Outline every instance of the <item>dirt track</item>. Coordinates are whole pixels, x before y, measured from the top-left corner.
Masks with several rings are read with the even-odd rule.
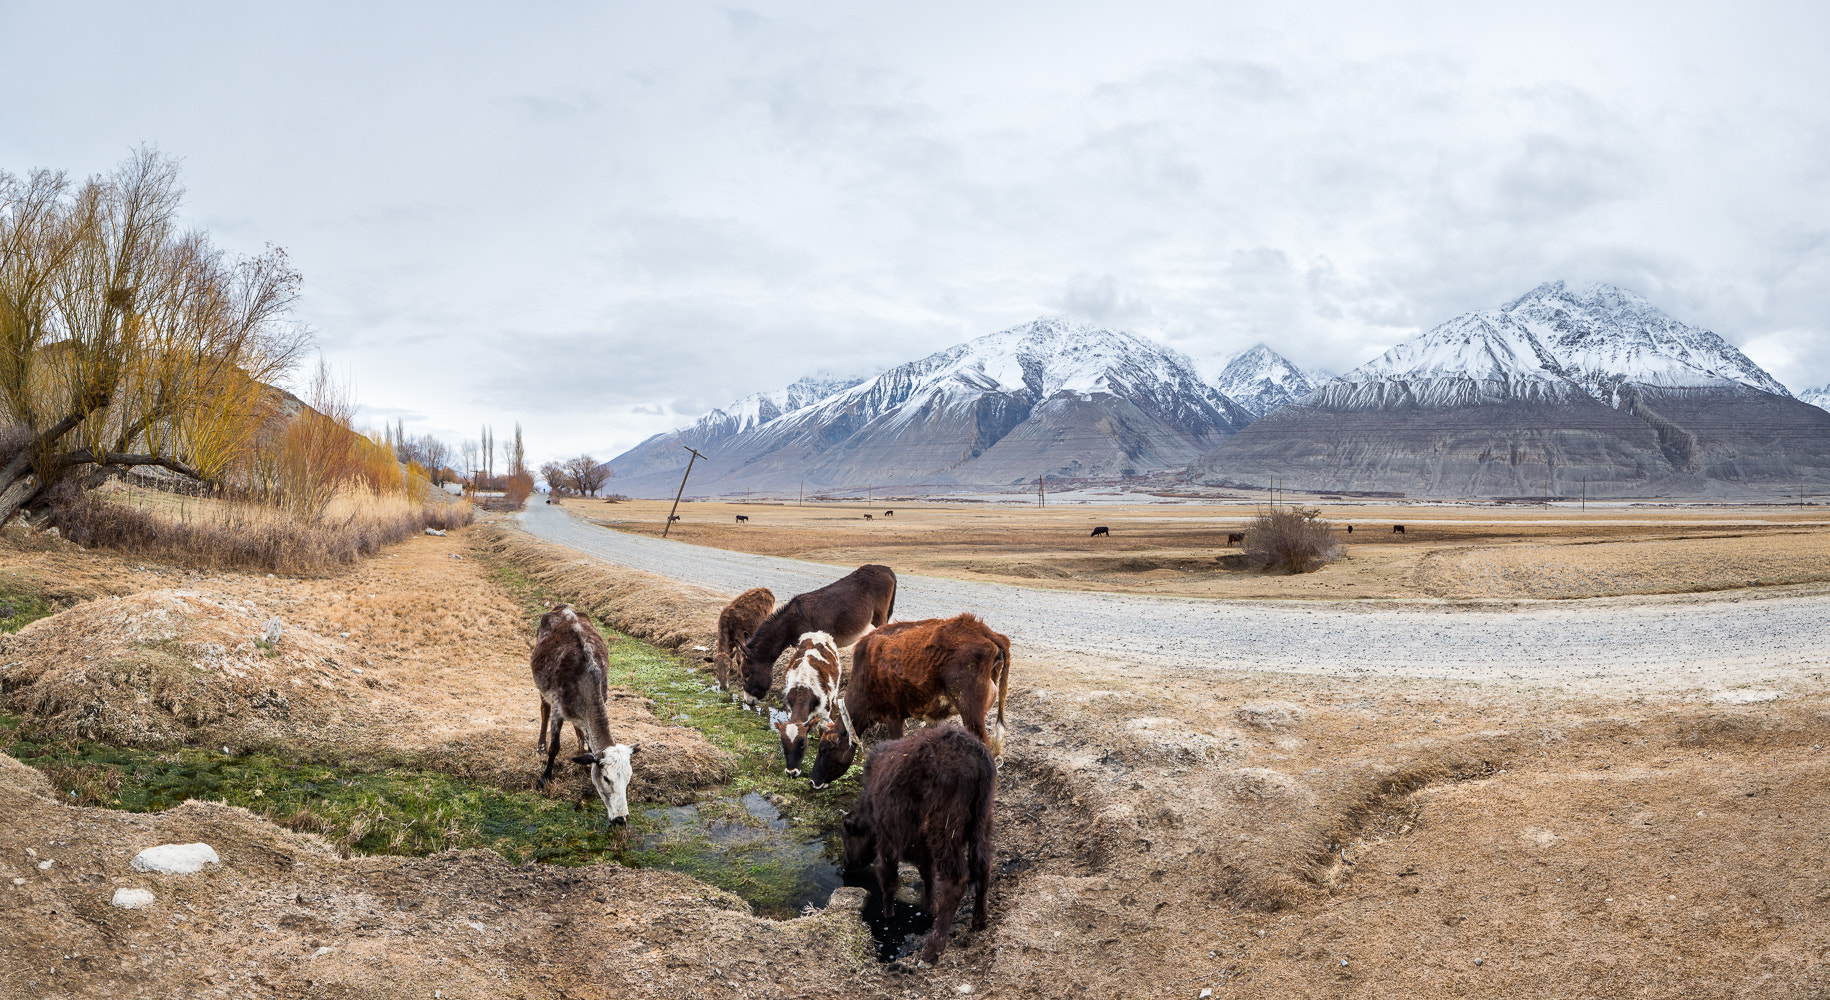
[[[1748,701],[1822,686],[1808,675],[1830,663],[1830,596],[1820,588],[1757,589],[1726,596],[1634,598],[1474,607],[1444,603],[1229,602],[1046,590],[900,574],[897,617],[912,620],[973,610],[1022,646],[1165,665],[1361,676],[1374,675],[1566,686],[1572,690],[1719,695]],[[841,574],[830,565],[664,541],[596,527],[550,505],[536,504],[519,514],[520,524],[537,536],[603,560],[731,594],[752,586],[769,586],[781,598],[823,585]]]

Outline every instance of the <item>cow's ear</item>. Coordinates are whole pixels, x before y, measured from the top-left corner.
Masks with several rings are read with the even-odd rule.
[[[596,759],[593,755],[587,754],[581,754],[570,758],[574,763],[587,766],[596,763]]]
[[[641,750],[639,744],[633,743],[629,745],[630,749],[630,754],[632,757]]]

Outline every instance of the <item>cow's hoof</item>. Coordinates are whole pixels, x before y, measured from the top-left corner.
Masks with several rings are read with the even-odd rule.
[[[623,816],[614,817],[609,820],[609,826],[627,826],[627,818]]]

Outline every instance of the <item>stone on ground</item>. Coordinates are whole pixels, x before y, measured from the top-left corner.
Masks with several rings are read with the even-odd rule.
[[[131,866],[135,871],[169,874],[190,874],[201,870],[205,864],[220,864],[220,858],[210,845],[200,843],[187,844],[165,844],[145,849],[132,860]]]

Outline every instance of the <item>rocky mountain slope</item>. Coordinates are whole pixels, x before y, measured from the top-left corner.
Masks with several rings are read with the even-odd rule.
[[[1797,398],[1802,401],[1826,410],[1830,412],[1830,383],[1819,387],[1807,389],[1798,394]]]
[[[1795,400],[1779,383],[1717,334],[1674,320],[1631,291],[1597,283],[1578,287],[1552,281],[1501,307],[1457,316],[1265,417],[1190,467],[1201,481],[1255,483],[1277,474],[1295,488],[1398,491],[1431,495],[1520,495],[1576,492],[1586,479],[1589,493],[1724,493],[1830,477],[1830,414]]]
[[[1316,389],[1331,377],[1326,372],[1302,370],[1261,343],[1243,352],[1210,360],[1197,359],[1196,367],[1208,384],[1257,418]]]
[[[1254,415],[1203,381],[1187,357],[1143,338],[1073,320],[1047,317],[939,352],[721,437],[711,461],[694,469],[692,492],[704,494],[797,488],[846,489],[873,485],[1006,485],[1039,477],[1115,477],[1184,466],[1251,421]],[[618,492],[657,496],[673,477],[656,474],[662,452],[692,443],[683,431],[679,440],[653,439],[615,460]],[[705,425],[711,430],[738,426],[727,409],[725,416]]]

